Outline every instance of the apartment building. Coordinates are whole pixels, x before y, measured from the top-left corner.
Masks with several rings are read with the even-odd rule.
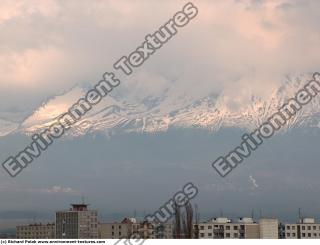
[[[70,210],[58,211],[56,213],[56,238],[59,239],[98,239],[98,223],[97,210],[88,210],[88,204],[81,203],[83,204],[71,204],[72,208],[68,209]]]
[[[99,238],[106,239],[114,239],[129,238],[133,235],[137,235],[139,238],[148,239],[156,239],[154,238],[162,239],[173,238],[173,225],[171,224],[156,223],[152,223],[145,221],[139,223],[133,218],[126,218],[120,223],[99,223]]]
[[[115,239],[130,238],[130,236],[134,233],[136,233],[139,227],[139,225],[134,218],[126,218],[120,223],[100,223],[99,226],[99,238],[104,239]]]
[[[241,218],[234,222],[227,218],[223,217],[220,217],[211,219],[207,222],[194,225],[194,231],[199,232],[193,237],[197,237],[200,239],[224,239],[255,238],[259,238],[259,225],[253,222],[252,218]]]
[[[263,239],[278,239],[279,237],[279,224],[278,219],[274,218],[261,218],[259,221],[259,228],[260,238]]]
[[[155,224],[154,227],[155,238],[158,239],[173,239],[174,227],[174,225],[169,223],[157,223],[159,224]]]
[[[284,226],[285,232],[284,230],[285,238],[288,239],[320,239],[320,224],[315,222],[315,218],[302,218],[304,219],[300,219],[298,223],[294,224],[285,224]]]
[[[252,218],[239,218],[238,220],[234,221],[224,217],[217,217],[219,218],[214,218],[205,223],[195,224],[194,227],[195,234],[194,235],[195,238],[204,239],[248,239],[271,238],[278,238],[278,221],[275,219],[260,219],[259,223],[255,223]]]
[[[37,223],[33,224],[17,226],[16,229],[16,235],[17,239],[54,239],[55,237],[55,224],[53,223],[44,224],[40,223]]]

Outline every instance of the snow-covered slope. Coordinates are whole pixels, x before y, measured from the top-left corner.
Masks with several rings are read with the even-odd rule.
[[[127,97],[114,95],[108,96],[97,105],[80,121],[67,133],[70,136],[77,136],[94,132],[102,132],[108,134],[112,134],[122,132],[143,132],[150,133],[168,130],[170,128],[189,128],[194,127],[207,129],[212,132],[219,130],[222,127],[236,127],[251,130],[257,127],[298,91],[306,82],[311,76],[300,76],[293,79],[287,79],[280,88],[276,89],[265,99],[252,95],[250,101],[247,105],[236,110],[231,110],[227,105],[224,93],[218,95],[210,94],[204,97],[196,98],[183,94],[177,94],[177,91],[170,88],[163,89],[157,96],[141,95]],[[67,111],[70,106],[85,94],[85,90],[81,88],[75,88],[65,94],[53,98],[43,105],[25,120],[23,121],[18,129],[16,124],[11,124],[4,121],[0,121],[0,136],[13,132],[18,132],[26,134],[30,134],[44,129],[54,122],[57,117]],[[286,128],[293,127],[317,127],[320,119],[320,95],[300,111],[298,116],[289,122]]]

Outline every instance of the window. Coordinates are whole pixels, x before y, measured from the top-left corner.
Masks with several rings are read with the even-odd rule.
[[[292,230],[295,230],[295,226],[292,226]]]
[[[311,237],[311,233],[308,233],[308,237]]]
[[[307,229],[310,230],[311,230],[311,226],[308,226]]]
[[[313,233],[313,236],[316,237],[317,237],[317,233]]]
[[[208,229],[212,229],[212,226],[210,225],[209,224]]]
[[[229,238],[230,238],[230,233],[226,233],[226,237]]]
[[[287,233],[287,237],[290,237],[290,233]]]
[[[305,226],[302,226],[302,230],[305,230]]]
[[[238,233],[234,233],[234,238],[238,238]]]
[[[305,233],[302,233],[302,237],[305,237]]]
[[[208,236],[211,237],[212,237],[212,233],[208,233]]]
[[[200,230],[204,230],[204,226],[202,226],[204,225],[200,226]]]
[[[316,226],[313,226],[313,230],[316,230]]]
[[[230,226],[226,226],[226,230],[230,230]]]
[[[234,226],[234,230],[238,230],[238,226]]]
[[[287,230],[290,230],[290,226],[287,226]]]
[[[200,237],[204,237],[204,233],[200,233]]]
[[[293,232],[292,237],[295,237],[297,235],[294,233]]]

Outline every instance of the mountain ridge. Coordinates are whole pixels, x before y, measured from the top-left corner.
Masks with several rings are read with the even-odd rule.
[[[127,98],[116,93],[108,96],[95,106],[65,134],[71,137],[76,137],[89,133],[100,132],[108,134],[115,134],[119,132],[153,133],[166,131],[170,128],[201,128],[206,129],[211,132],[215,132],[224,127],[235,127],[248,130],[252,130],[258,127],[270,116],[298,91],[311,76],[305,75],[301,75],[293,78],[287,77],[279,88],[276,89],[265,99],[252,94],[247,105],[240,108],[235,109],[228,105],[228,101],[229,97],[223,93],[219,95],[212,93],[202,97],[196,98],[184,93],[178,94],[170,87],[166,87],[156,95],[150,95],[140,96],[136,94]],[[41,131],[52,124],[61,115],[66,112],[71,105],[80,98],[84,96],[86,91],[81,87],[75,87],[69,91],[52,98],[41,106],[22,122],[20,124],[0,119],[0,137],[13,133],[30,134]],[[318,127],[320,116],[320,97],[315,97],[312,101],[298,112],[297,116],[290,120],[284,128],[288,129],[292,127]]]

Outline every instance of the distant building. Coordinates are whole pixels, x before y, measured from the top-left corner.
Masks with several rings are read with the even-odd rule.
[[[260,219],[259,223],[255,223],[252,218],[240,218],[234,222],[229,219],[224,217],[220,217],[209,220],[208,222],[196,224],[194,226],[194,230],[199,234],[194,234],[194,238],[205,239],[248,239],[271,238],[278,239],[278,220],[274,219]]]
[[[159,223],[154,225],[154,237],[157,239],[173,239],[173,235],[174,225],[169,223]]]
[[[71,204],[72,206],[71,210],[59,211],[56,212],[56,238],[59,239],[98,239],[98,219],[96,210],[88,210],[88,204]]]
[[[16,228],[16,238],[19,239],[54,239],[55,237],[55,224],[53,223],[43,224],[39,223],[35,223],[35,224],[24,225],[18,226]]]
[[[286,224],[284,225],[285,229],[284,234],[285,232],[285,238],[288,239],[320,239],[320,224],[315,222],[315,218],[302,218],[304,219],[300,219],[298,223],[294,224]]]
[[[130,238],[130,237],[133,233],[134,232],[138,230],[138,228],[139,224],[137,223],[135,219],[132,219],[126,218],[120,223],[115,223],[117,222],[111,223],[100,223],[99,226],[99,238],[104,239],[115,239]]]
[[[139,223],[134,219],[130,218],[126,218],[120,223],[99,223],[99,238],[106,239],[123,239],[123,238],[127,239],[134,235],[142,239],[153,239],[157,238],[160,239],[173,238],[173,224],[152,223],[145,221]]]
[[[263,239],[278,239],[279,237],[279,224],[278,219],[272,218],[261,218],[259,221],[259,228],[260,238]]]
[[[200,239],[233,239],[248,238],[246,239],[255,238],[259,238],[259,225],[253,222],[252,218],[241,218],[234,222],[227,218],[223,217],[217,217],[219,218],[214,218],[205,223],[201,223],[194,225],[194,230],[199,232],[199,234],[195,234],[194,236]]]

